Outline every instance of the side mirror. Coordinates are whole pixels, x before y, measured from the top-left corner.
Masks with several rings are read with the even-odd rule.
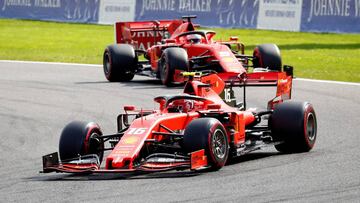
[[[221,105],[219,104],[208,104],[207,107],[208,110],[213,109],[220,109],[221,107]]]
[[[124,107],[124,111],[134,111],[135,110],[135,106],[131,105],[127,105],[125,106]]]
[[[238,37],[236,36],[231,36],[230,39],[230,41],[238,41]]]

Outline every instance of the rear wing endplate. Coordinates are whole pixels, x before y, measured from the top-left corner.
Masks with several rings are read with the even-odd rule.
[[[158,21],[157,20],[153,21],[128,22],[115,22],[115,43],[125,43],[133,45],[135,49],[145,50],[148,48],[169,37],[183,21],[181,20],[162,20]]]

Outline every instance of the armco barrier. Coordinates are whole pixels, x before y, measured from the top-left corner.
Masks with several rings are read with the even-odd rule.
[[[159,19],[173,19],[185,15],[197,15],[198,17],[195,22],[205,26],[224,27],[250,28],[297,31],[326,32],[349,32],[360,33],[360,0],[0,0],[0,18],[13,18],[47,20],[69,22],[112,24],[116,21],[150,20]]]

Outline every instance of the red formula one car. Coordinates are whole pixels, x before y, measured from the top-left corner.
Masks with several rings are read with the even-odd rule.
[[[245,73],[250,60],[255,68],[263,68],[272,71],[280,71],[282,66],[279,49],[275,44],[266,44],[260,45],[255,48],[253,56],[248,56],[244,55],[244,45],[238,42],[237,37],[231,37],[229,42],[220,41],[218,42],[213,39],[216,33],[208,30],[195,30],[196,26],[190,20],[196,16],[186,16],[181,20],[168,20],[137,22],[119,22],[115,24],[115,28],[116,44],[110,45],[106,48],[103,57],[103,67],[106,78],[110,81],[128,81],[132,80],[135,74],[153,77],[161,79],[163,84],[169,86],[175,83],[184,83],[184,78],[180,72],[189,71],[196,71],[211,70],[221,73],[231,73],[236,75]],[[224,80],[229,80],[226,74],[219,76]],[[145,60],[140,61],[139,57],[141,54]]]
[[[315,112],[313,106],[307,102],[283,101],[291,97],[291,90],[292,78],[291,71],[285,72],[261,72],[248,74],[249,78],[240,74],[237,78],[225,82],[216,74],[209,73],[200,76],[195,73],[183,73],[184,77],[189,77],[182,94],[158,96],[153,100],[159,104],[159,110],[140,110],[132,106],[124,106],[125,113],[117,117],[118,129],[115,134],[103,135],[99,125],[93,122],[72,122],[65,127],[60,137],[59,152],[43,156],[43,172],[96,173],[121,173],[141,171],[149,172],[170,170],[175,169],[179,170],[188,169],[193,170],[208,169],[217,170],[224,166],[228,159],[242,155],[269,145],[274,145],[277,150],[285,153],[300,152],[306,152],[312,149],[315,143],[317,132],[317,124]],[[268,107],[266,111],[256,112],[252,109],[247,109],[245,100],[236,106],[231,106],[226,103],[234,103],[234,88],[239,87],[245,91],[246,87],[255,85],[268,86],[277,86],[276,97],[268,102]],[[104,151],[111,151],[104,156]],[[101,161],[105,162],[101,167]],[[223,99],[218,95],[223,95]],[[258,76],[249,76],[253,74]]]

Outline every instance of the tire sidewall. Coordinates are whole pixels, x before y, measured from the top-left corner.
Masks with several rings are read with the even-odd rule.
[[[110,76],[112,76],[112,57],[111,53],[109,49],[109,47],[107,47],[104,52],[103,61],[103,67],[105,68],[103,68],[105,76],[107,79],[107,80],[111,81],[114,79]]]
[[[76,158],[79,156],[86,155],[90,153],[90,142],[91,136],[95,135],[94,132],[99,136],[103,135],[100,128],[97,123],[91,122],[87,123],[78,121],[73,121],[66,126],[63,130],[60,137],[59,146],[59,152],[61,161]],[[104,152],[102,152],[98,154],[100,162]]]
[[[229,144],[227,135],[225,129],[219,120],[212,118],[198,118],[189,123],[185,130],[184,135],[184,144],[185,152],[190,153],[200,150],[204,149],[206,155],[208,159],[208,164],[212,170],[219,170],[223,166],[224,166],[228,158],[229,154]],[[225,156],[222,158],[216,157],[214,150],[212,147],[213,142],[212,141],[214,134],[217,130],[221,130],[225,140]]]
[[[138,59],[133,47],[127,44],[114,44],[107,46],[104,52],[103,59],[103,66],[105,77],[111,82],[123,82],[132,80],[134,76],[136,70],[136,66],[138,62]],[[109,63],[107,66],[107,61]]]
[[[92,150],[93,150],[90,141],[91,143],[91,139],[96,139],[102,135],[102,132],[98,124],[94,123],[95,122],[91,122],[86,125],[85,133],[86,131],[86,136],[84,142],[82,153],[85,154],[89,154],[93,153]],[[103,151],[100,152],[96,154],[98,155],[100,161],[100,163],[103,157]],[[104,143],[102,143],[100,147],[100,148],[104,149]]]
[[[305,108],[304,113],[304,120],[303,127],[304,131],[303,133],[305,144],[309,147],[307,148],[311,149],[314,147],[316,139],[317,133],[317,126],[316,115],[313,106],[309,103],[307,103],[304,108]],[[314,132],[315,130],[313,137],[314,135],[313,139],[310,139],[310,135],[308,133],[308,129],[307,129],[309,122],[309,118],[312,117],[313,117],[314,127]]]
[[[170,85],[173,79],[173,72],[172,74],[170,73],[175,71],[172,71],[172,67],[173,68],[168,59],[168,56],[165,54],[164,54],[162,59],[161,60],[161,66],[160,73],[162,84],[166,85]]]
[[[172,86],[173,80],[174,82],[175,69],[178,69],[177,68],[181,70],[188,71],[189,69],[189,65],[187,52],[183,49],[178,47],[170,47],[164,50],[160,60],[161,60],[161,66],[159,70],[160,74],[160,78],[163,84],[167,86]]]
[[[314,146],[316,141],[317,133],[317,126],[316,115],[313,107],[311,103],[305,102],[298,102],[288,101],[278,105],[271,116],[269,121],[269,125],[271,129],[273,138],[275,141],[279,141],[283,143],[274,146],[279,151],[288,153],[305,152],[310,151]],[[308,130],[308,126],[309,122],[312,122],[313,131],[314,135],[312,141],[309,137]]]
[[[213,125],[210,129],[208,136],[207,148],[209,151],[207,154],[210,160],[212,165],[216,168],[220,168],[225,165],[226,162],[228,157],[228,152],[226,153],[224,158],[220,158],[215,155],[214,148],[212,147],[213,143],[213,137],[215,136],[215,132],[218,130],[221,130],[225,140],[225,146],[227,151],[229,151],[229,146],[228,139],[226,135],[226,132],[223,126],[220,122],[218,122],[214,124]]]

